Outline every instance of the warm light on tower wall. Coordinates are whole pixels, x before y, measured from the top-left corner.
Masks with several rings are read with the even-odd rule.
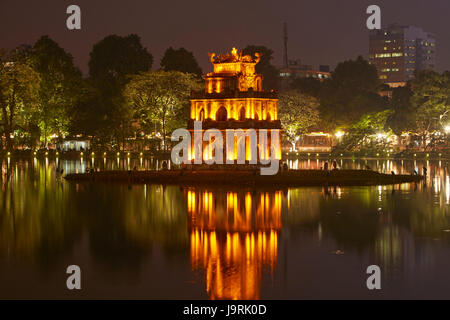
[[[255,73],[255,66],[260,60],[260,55],[256,53],[256,58],[249,55],[243,55],[234,47],[229,54],[223,55],[209,54],[214,70],[204,76],[205,82],[205,89],[203,93],[191,97],[190,117],[191,121],[216,121],[220,123],[213,127],[221,130],[229,125],[234,128],[251,129],[249,128],[281,130],[281,125],[278,119],[278,100],[273,92],[265,92],[262,87],[263,76]],[[203,148],[203,154],[204,160],[212,158],[211,152],[208,148],[209,143],[204,143]],[[281,159],[281,145],[274,150],[277,159]],[[237,124],[231,125],[232,121],[241,121],[241,126]],[[226,155],[227,159],[236,159],[236,153],[234,156]],[[245,160],[251,160],[249,149]],[[194,158],[194,149],[190,153],[190,159]],[[251,120],[259,122],[258,126],[250,122]],[[270,150],[266,156],[270,157]]]

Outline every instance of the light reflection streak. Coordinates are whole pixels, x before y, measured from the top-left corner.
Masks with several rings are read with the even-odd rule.
[[[223,197],[218,193],[207,190],[200,190],[190,189],[185,192],[189,217],[191,264],[193,269],[201,269],[205,271],[206,283],[206,289],[211,299],[259,299],[262,276],[265,266],[272,273],[276,265],[278,254],[278,233],[281,229],[281,205],[282,198],[281,191],[269,192],[226,192]]]

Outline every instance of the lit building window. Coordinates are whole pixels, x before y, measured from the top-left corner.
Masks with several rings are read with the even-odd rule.
[[[382,54],[376,54],[375,57],[378,58],[382,58],[391,57],[391,53],[384,53]]]

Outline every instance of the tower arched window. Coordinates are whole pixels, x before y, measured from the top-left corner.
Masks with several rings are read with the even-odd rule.
[[[216,113],[216,121],[226,121],[227,119],[227,112],[226,108],[222,106],[223,107],[220,107]]]
[[[256,91],[262,91],[261,85],[261,81],[262,80],[258,79],[256,81]]]
[[[245,116],[245,109],[246,108],[242,107],[240,109],[239,115],[239,119],[240,121],[244,121],[246,117]]]

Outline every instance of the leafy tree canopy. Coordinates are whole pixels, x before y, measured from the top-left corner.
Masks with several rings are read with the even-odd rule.
[[[388,119],[388,125],[393,131],[396,135],[400,135],[404,132],[413,131],[415,128],[415,115],[411,101],[413,93],[409,85],[405,87],[397,87],[392,90],[392,97],[389,103],[390,107],[394,112],[392,114]]]
[[[348,130],[339,146],[342,149],[348,151],[360,151],[364,148],[381,151],[388,145],[388,140],[385,138],[393,133],[388,127],[387,122],[388,118],[393,115],[393,110],[387,109],[379,112],[373,112],[365,114],[356,122],[351,125]],[[381,135],[381,137],[377,137],[377,135]]]
[[[143,130],[149,130],[155,121],[161,126],[161,133],[165,143],[167,133],[179,127],[184,126],[187,122],[189,111],[189,96],[192,89],[196,89],[199,85],[197,81],[192,74],[183,73],[178,71],[160,71],[156,72],[143,72],[136,75],[132,76],[124,91],[124,95],[128,104],[133,110],[135,118]]]
[[[7,56],[5,52],[2,52],[0,58],[0,121],[3,132],[6,138],[6,147],[9,149],[13,148],[14,141],[11,137],[15,130],[25,131],[29,125],[32,115],[35,111],[37,103],[37,99],[39,88],[39,74],[35,72],[26,59],[19,58],[13,55]]]
[[[142,71],[146,71],[150,70],[153,62],[153,56],[143,47],[139,35],[132,34],[124,37],[116,35],[111,35],[106,37],[94,45],[90,54],[89,69],[89,75],[98,87],[109,86],[114,90],[119,86],[123,85],[126,80],[126,76],[132,74],[136,74]]]
[[[363,114],[381,111],[387,108],[387,99],[380,96],[378,92],[381,88],[381,84],[378,78],[376,68],[361,57],[359,57],[355,60],[350,60],[338,64],[332,75],[331,79],[325,80],[320,95],[320,111],[324,129],[332,131],[339,127],[347,127],[359,120]]]
[[[411,101],[416,113],[416,122],[419,128],[419,129],[429,131],[439,129],[444,124],[449,123],[448,117],[448,113],[450,110],[450,73],[448,72],[441,74],[429,71],[417,72],[415,79],[411,83],[414,93]]]
[[[188,51],[184,48],[174,49],[170,47],[166,50],[161,62],[161,66],[164,71],[178,71],[186,73],[191,73],[201,77],[202,74],[202,70],[198,64],[192,52]]]
[[[142,45],[139,36],[132,34],[124,37],[115,35],[108,36],[94,45],[90,55],[89,67],[90,83],[95,89],[95,95],[100,95],[90,100],[96,102],[90,111],[91,116],[99,120],[97,130],[98,138],[103,141],[109,141],[119,130],[123,140],[124,131],[129,131],[129,114],[124,107],[124,101],[122,93],[130,75],[136,74],[150,70],[153,62],[153,57]]]
[[[68,111],[79,96],[79,90],[82,79],[80,70],[73,65],[73,57],[63,49],[54,41],[47,36],[42,36],[34,45],[30,57],[33,68],[40,74],[40,88],[38,97],[39,103],[38,111],[37,115],[38,125],[41,131],[41,137],[45,147],[50,134],[58,134],[60,137],[67,133],[70,120],[70,114]]]
[[[311,96],[300,93],[296,89],[279,94],[279,113],[281,122],[288,141],[294,145],[300,135],[307,132],[310,128],[318,123],[319,119],[319,104],[317,99]]]

